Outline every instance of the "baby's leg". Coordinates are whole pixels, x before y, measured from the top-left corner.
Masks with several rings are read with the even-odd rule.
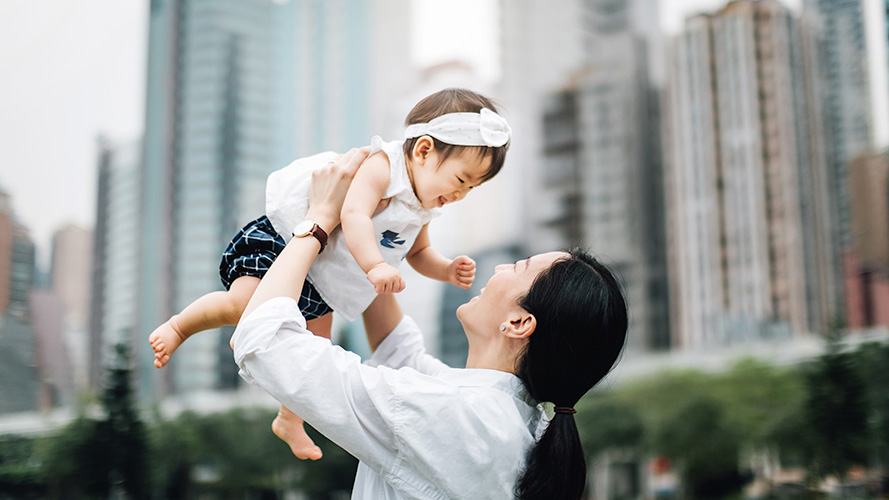
[[[149,340],[155,352],[155,366],[160,369],[167,363],[175,350],[191,335],[198,332],[218,327],[237,324],[261,279],[251,276],[242,276],[233,281],[229,291],[219,291],[206,294],[190,304],[182,311],[154,330],[149,336]]]
[[[307,321],[307,329],[315,335],[329,339],[331,338],[332,314],[331,312],[320,317]]]
[[[281,404],[277,417],[272,424],[273,432],[290,446],[291,450],[295,456],[301,459],[319,460],[322,456],[322,451],[315,444],[307,434],[304,428],[304,422],[301,418]],[[331,335],[332,314],[328,313],[323,316],[307,321],[307,327],[312,333],[329,339]]]

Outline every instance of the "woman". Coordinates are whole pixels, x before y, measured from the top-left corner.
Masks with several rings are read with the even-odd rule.
[[[623,346],[627,327],[626,306],[618,284],[607,269],[583,252],[540,254],[513,264],[499,266],[480,294],[458,308],[457,313],[470,343],[466,369],[450,369],[424,352],[421,335],[414,321],[403,315],[393,295],[380,295],[363,317],[374,357],[367,363],[307,331],[296,302],[308,269],[322,245],[312,234],[291,240],[254,293],[231,342],[243,378],[259,385],[287,407],[360,460],[352,498],[381,499],[505,499],[578,499],[585,484],[585,465],[573,415],[575,403],[612,368]],[[351,150],[315,175],[307,217],[329,234],[339,223],[339,211],[349,183],[368,150]],[[275,432],[286,439],[288,422],[277,419]],[[553,403],[555,412],[549,420],[538,402]]]

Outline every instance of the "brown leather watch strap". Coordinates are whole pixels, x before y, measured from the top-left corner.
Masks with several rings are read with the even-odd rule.
[[[311,235],[315,237],[320,244],[319,254],[323,251],[327,244],[328,238],[328,234],[315,222],[307,219],[297,225],[292,233],[293,237],[302,238]],[[307,227],[310,223],[311,227]]]
[[[328,239],[328,235],[316,222],[313,226],[310,232],[319,242],[320,244],[319,254],[324,250],[327,244]]]

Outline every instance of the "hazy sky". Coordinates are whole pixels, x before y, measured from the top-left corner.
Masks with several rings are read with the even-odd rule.
[[[12,194],[15,213],[31,231],[45,258],[52,231],[69,222],[91,227],[95,212],[96,138],[101,132],[118,141],[138,138],[142,130],[148,0],[1,0],[0,11],[0,187]],[[433,12],[438,22],[426,26],[423,32],[415,34],[414,59],[431,62],[462,57],[477,66],[484,77],[496,78],[497,31],[489,28],[497,23],[496,0],[414,0],[414,14]],[[684,16],[692,11],[716,9],[725,0],[662,0],[661,19],[668,32],[678,29]],[[465,27],[464,36],[447,38],[447,28],[458,15]],[[796,8],[800,0],[786,0]]]

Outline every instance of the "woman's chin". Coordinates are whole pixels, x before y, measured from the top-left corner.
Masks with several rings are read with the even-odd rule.
[[[456,312],[456,316],[458,320],[462,323],[467,312],[467,308],[478,298],[474,297],[467,302],[457,307]]]

